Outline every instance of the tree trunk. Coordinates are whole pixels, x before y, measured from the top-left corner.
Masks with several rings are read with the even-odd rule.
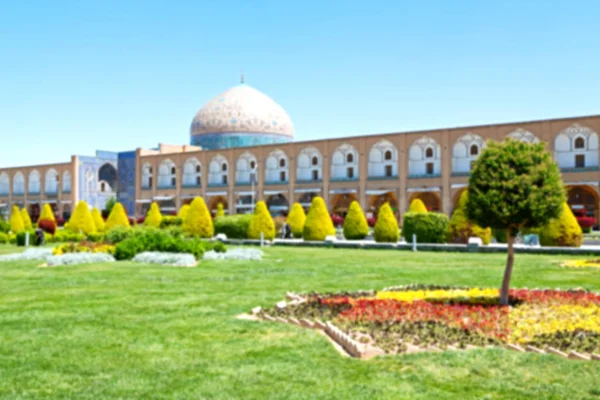
[[[510,283],[514,261],[514,237],[511,235],[510,228],[507,232],[507,236],[508,254],[503,281],[500,294],[500,305],[509,305],[509,295]]]

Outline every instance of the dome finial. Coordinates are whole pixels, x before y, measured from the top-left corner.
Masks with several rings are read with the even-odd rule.
[[[242,69],[241,74],[241,84],[244,84],[244,74]]]

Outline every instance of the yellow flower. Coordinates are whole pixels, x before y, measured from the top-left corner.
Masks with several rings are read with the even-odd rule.
[[[440,301],[454,301],[458,300],[467,301],[472,301],[484,299],[494,300],[498,298],[499,294],[499,290],[489,288],[485,289],[475,288],[470,289],[432,290],[397,291],[378,292],[376,298],[379,299],[388,299],[400,301],[411,302],[417,300]]]

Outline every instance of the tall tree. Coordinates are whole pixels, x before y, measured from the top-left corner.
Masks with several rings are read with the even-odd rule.
[[[467,218],[481,226],[486,226],[499,230],[505,230],[507,235],[508,255],[500,294],[501,304],[507,305],[509,300],[509,290],[514,261],[514,238],[522,228],[535,228],[545,225],[552,219],[560,216],[566,196],[559,169],[549,153],[545,149],[545,143],[529,144],[507,138],[503,143],[490,142],[473,166],[469,180],[468,197],[466,209]]]

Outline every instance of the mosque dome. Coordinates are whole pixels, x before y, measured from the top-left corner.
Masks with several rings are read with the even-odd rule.
[[[254,146],[258,145],[289,142],[294,139],[294,129],[290,118],[284,109],[267,95],[243,83],[220,94],[207,103],[198,111],[193,120],[190,128],[191,144],[201,146],[206,149],[212,149]]]

